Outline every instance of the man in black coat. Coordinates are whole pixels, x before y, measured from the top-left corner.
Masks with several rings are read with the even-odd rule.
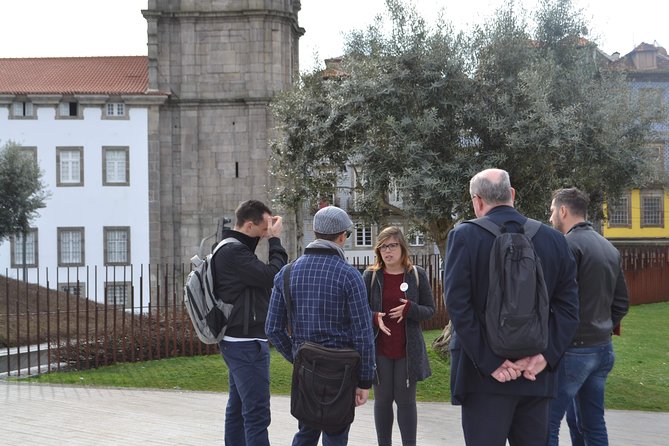
[[[475,224],[460,224],[448,236],[444,277],[445,302],[454,329],[450,346],[451,354],[451,382],[452,404],[462,405],[462,423],[465,440],[468,445],[504,446],[508,438],[509,445],[545,445],[548,439],[550,399],[555,397],[557,366],[578,325],[578,294],[575,262],[563,235],[546,225],[542,226],[532,240],[537,254],[541,261],[550,302],[549,331],[548,347],[542,352],[531,357],[517,358],[500,357],[491,350],[486,333],[484,318],[489,282],[489,260],[494,238],[493,234]],[[474,176],[469,183],[475,216],[486,218],[510,232],[520,232],[527,218],[514,209],[515,190],[511,186],[508,172],[497,169],[487,169]]]
[[[557,398],[551,402],[551,436],[549,444],[557,446],[561,421],[567,410],[573,411],[575,422],[569,425],[573,444],[608,445],[608,437],[604,414],[605,385],[608,374],[613,368],[615,357],[612,344],[612,332],[629,310],[628,292],[618,249],[596,231],[586,219],[587,209],[589,200],[586,194],[575,187],[557,190],[553,195],[550,221],[556,229],[563,233],[575,258],[577,266],[580,302],[579,325],[559,367]]]
[[[240,204],[235,212],[236,222],[233,230],[224,230],[222,239],[235,239],[220,248],[213,257],[212,266],[215,279],[214,292],[217,298],[234,305],[229,318],[224,338],[219,343],[220,350],[229,370],[229,394],[225,417],[225,446],[269,446],[268,429],[271,419],[270,409],[269,368],[270,358],[269,347],[264,328],[274,276],[287,262],[287,255],[279,237],[282,231],[282,217],[273,215],[266,205],[256,200],[249,200]],[[261,238],[268,238],[269,250],[269,263],[263,263],[255,254],[256,247]]]

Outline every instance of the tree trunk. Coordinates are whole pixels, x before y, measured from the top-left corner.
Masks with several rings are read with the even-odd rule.
[[[449,347],[451,338],[452,330],[452,324],[450,320],[442,332],[442,334],[432,342],[432,349],[436,352],[441,356],[445,358],[449,356]]]

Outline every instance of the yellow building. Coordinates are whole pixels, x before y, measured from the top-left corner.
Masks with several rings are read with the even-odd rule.
[[[669,221],[669,194],[663,189],[634,189],[622,196],[616,204],[607,209],[608,220],[602,227],[603,235],[612,241],[629,241],[641,239],[646,242],[652,239],[665,239],[669,244],[669,226],[665,223]]]
[[[632,94],[644,100],[651,117],[657,117],[653,125],[653,135],[648,135],[646,143],[649,157],[655,168],[651,178],[643,178],[645,184],[653,184],[643,189],[632,189],[610,205],[610,209],[606,210],[607,219],[602,226],[602,234],[614,242],[629,243],[669,244],[669,220],[667,214],[669,210],[669,195],[665,187],[669,166],[669,122],[667,118],[667,110],[669,106],[669,59],[666,49],[655,44],[640,43],[631,53],[619,58],[616,52],[613,56],[612,68],[626,72],[630,83]]]

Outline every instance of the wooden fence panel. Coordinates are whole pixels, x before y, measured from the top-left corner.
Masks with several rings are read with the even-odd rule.
[[[618,244],[617,247],[621,253],[623,267],[630,297],[630,303],[634,305],[668,301],[669,297],[669,246],[659,245],[632,245]]]

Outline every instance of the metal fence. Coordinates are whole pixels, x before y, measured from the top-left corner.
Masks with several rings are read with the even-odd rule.
[[[121,362],[131,362],[174,357],[218,353],[218,347],[201,343],[194,332],[183,304],[183,285],[188,272],[184,265],[158,265],[131,269],[119,277],[110,273],[108,269],[89,268],[72,274],[63,274],[45,269],[36,284],[10,278],[9,270],[0,279],[0,293],[5,296],[4,308],[0,308],[0,374],[36,374],[64,368],[89,369]],[[439,268],[440,262],[439,255],[414,257],[415,262],[425,267],[435,294],[437,315],[423,324],[425,329],[443,328],[447,321],[443,301],[440,297]],[[361,271],[367,266],[359,261],[353,265]],[[52,289],[54,282],[64,291]],[[105,283],[103,288],[87,285]]]
[[[59,277],[58,270],[51,278],[47,268],[36,285],[18,280],[0,276],[0,295],[4,295],[4,308],[0,308],[0,374],[35,374],[63,368],[89,369],[120,362],[130,362],[175,357],[218,353],[217,346],[202,344],[193,331],[183,304],[183,284],[188,271],[184,265],[157,265],[130,269],[128,274],[121,277],[110,275],[109,271],[85,268],[85,274],[67,275],[66,280]],[[669,246],[619,246],[632,304],[669,301]],[[423,329],[441,329],[447,324],[448,318],[442,295],[442,264],[440,255],[413,256],[414,263],[425,268],[435,297],[436,312],[433,318],[423,323]],[[353,264],[358,270],[364,271],[370,259],[358,259]],[[97,286],[86,289],[84,283],[100,283],[99,277],[104,277],[105,289],[99,290]],[[52,289],[52,283],[61,284],[65,280],[64,292]]]

